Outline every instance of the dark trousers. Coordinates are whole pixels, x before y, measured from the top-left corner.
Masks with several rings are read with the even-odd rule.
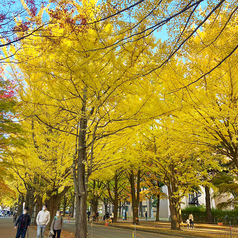
[[[17,231],[16,238],[25,238],[26,234],[26,229],[24,228],[19,228]]]
[[[53,230],[54,232],[53,238],[55,238],[56,237],[56,233],[57,234],[57,238],[60,238],[61,230]]]

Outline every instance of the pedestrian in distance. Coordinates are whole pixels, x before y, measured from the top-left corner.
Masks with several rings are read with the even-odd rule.
[[[28,213],[28,209],[26,206],[23,211],[23,214],[20,215],[18,219],[17,219],[15,224],[14,229],[17,229],[17,231],[16,238],[25,238],[27,230],[29,229],[31,221],[31,219]],[[18,228],[17,227],[18,225]]]
[[[99,217],[99,212],[97,210],[96,215],[96,220],[98,223]]]
[[[194,218],[191,212],[189,216],[190,228],[194,228]]]
[[[17,210],[15,210],[13,214],[13,223],[15,223],[17,219]]]
[[[45,229],[48,224],[50,221],[50,213],[47,209],[47,205],[45,205],[47,204],[43,205],[42,211],[39,212],[36,219],[37,227],[37,238],[44,238]]]
[[[52,238],[60,238],[61,231],[63,228],[63,219],[61,215],[59,209],[56,213],[56,215],[53,219],[51,225],[51,233],[53,234]]]
[[[110,217],[111,221],[112,224],[114,221],[114,213],[113,211]]]
[[[146,221],[147,219],[147,210],[145,213]]]
[[[189,219],[186,220],[187,228],[189,228],[190,224],[190,223]]]
[[[89,223],[90,219],[90,211],[87,211],[88,221]]]

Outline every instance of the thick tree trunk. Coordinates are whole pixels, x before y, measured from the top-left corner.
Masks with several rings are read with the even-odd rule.
[[[134,171],[132,170],[130,174],[129,181],[130,181],[131,189],[132,202],[133,216],[133,222],[134,224],[138,224],[139,220],[138,214],[139,212],[139,203],[140,187],[140,170],[138,171],[137,178],[137,190],[135,190],[135,182]]]
[[[92,212],[94,213],[95,211],[95,214],[98,210],[98,197],[94,195],[92,201]]]
[[[27,193],[26,194],[25,207],[28,207],[28,213],[30,216],[31,217],[32,217],[34,208],[34,199],[35,199],[34,195],[35,189],[32,187],[28,187]]]
[[[157,200],[158,198],[157,202],[157,206],[155,207],[157,207],[156,214],[156,221],[159,221],[159,217],[160,207],[160,195],[157,195]]]
[[[18,217],[22,214],[23,210],[24,195],[23,194],[19,194],[18,201],[18,212],[17,213]]]
[[[114,209],[114,217],[113,222],[117,222],[118,216],[118,199],[119,198],[115,199],[113,203]]]
[[[180,222],[179,209],[178,211],[179,205],[179,199],[175,196],[177,196],[177,188],[176,183],[174,179],[175,175],[174,166],[172,163],[171,167],[170,182],[168,185],[168,190],[170,207],[171,219],[171,229],[174,230],[180,230]]]
[[[170,206],[171,218],[171,229],[174,230],[180,230],[180,223],[179,212],[176,206],[173,202],[170,202]]]
[[[36,226],[36,219],[37,215],[42,208],[43,204],[42,197],[40,195],[36,195],[36,211],[34,219],[34,223]]]
[[[86,217],[87,199],[86,194],[82,194],[81,196],[77,196],[76,201],[76,231],[75,238],[87,238],[87,221]]]
[[[207,186],[205,186],[205,190],[206,204],[206,212],[207,222],[212,222],[212,218],[211,203],[210,192],[210,188]]]
[[[84,88],[84,92],[82,104],[80,123],[79,128],[79,132],[76,143],[77,143],[77,147],[76,152],[77,152],[76,157],[77,158],[74,162],[74,184],[76,196],[76,229],[75,238],[86,238],[88,237],[87,230],[87,213],[86,215],[87,207],[87,179],[86,175],[85,166],[87,160],[86,143],[87,120],[86,109],[86,96],[87,90],[88,89]],[[77,161],[77,165],[76,167],[76,163]]]
[[[62,201],[62,198],[65,194],[68,191],[69,187],[65,187],[63,191],[60,193],[57,192],[59,191],[51,191],[47,192],[48,199],[45,200],[45,204],[48,205],[48,209],[50,213],[50,222],[48,226],[48,227],[50,226],[52,221],[56,214],[57,210],[59,210],[61,199]]]

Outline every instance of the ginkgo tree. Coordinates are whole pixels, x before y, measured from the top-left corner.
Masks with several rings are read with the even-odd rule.
[[[84,1],[82,5],[72,1],[73,7],[69,12],[67,3],[63,3],[54,10],[48,8],[44,9],[51,19],[51,23],[36,35],[24,39],[21,43],[21,53],[16,55],[16,60],[23,63],[18,65],[20,71],[16,72],[16,77],[22,88],[22,99],[25,104],[32,105],[30,115],[48,128],[75,137],[73,141],[75,148],[73,164],[73,173],[76,198],[76,237],[87,237],[86,214],[87,184],[91,171],[94,147],[98,141],[114,134],[120,134],[124,129],[135,127],[155,113],[145,108],[145,104],[149,103],[153,89],[147,90],[151,82],[150,77],[144,79],[138,78],[136,72],[147,69],[153,55],[151,51],[155,46],[155,40],[152,36],[145,39],[138,38],[138,41],[114,50],[106,50],[99,52],[94,52],[95,46],[102,47],[108,42],[114,42],[124,36],[107,37],[115,31],[113,22],[104,22],[97,26],[85,24],[94,18],[96,13],[101,14],[94,2],[88,2]],[[36,23],[42,24],[43,9],[36,18]],[[25,87],[33,88],[31,95],[24,91]],[[47,115],[39,109],[47,107]],[[33,110],[33,104],[38,110]],[[122,24],[130,25],[126,22]]]
[[[21,126],[24,128],[23,136],[27,142],[23,148],[11,148],[12,153],[8,155],[7,160],[11,165],[8,169],[14,177],[16,182],[12,184],[12,188],[24,197],[21,202],[21,203],[25,202],[25,205],[29,207],[29,214],[35,218],[37,218],[33,212],[35,205],[36,207],[36,213],[40,210],[44,200],[49,206],[49,210],[51,214],[55,214],[60,205],[61,199],[67,191],[72,185],[71,169],[74,151],[74,147],[69,135],[65,135],[58,131],[54,131],[44,125],[39,123],[36,119],[30,116],[32,108],[28,105],[21,104],[21,110],[18,115],[18,119],[22,118]],[[23,91],[28,92],[27,96],[31,95],[31,90],[25,89]],[[43,111],[41,107],[41,113],[47,115],[47,108]],[[34,110],[37,110],[35,106]]]
[[[208,181],[201,180],[207,175],[209,168],[219,168],[219,162],[214,162],[212,157],[208,157],[208,150],[201,148],[196,144],[186,145],[179,137],[174,129],[181,125],[175,123],[176,119],[171,115],[165,119],[161,119],[160,121],[148,124],[141,132],[141,143],[143,147],[143,157],[146,158],[147,163],[144,165],[147,170],[158,177],[160,182],[167,186],[170,212],[171,216],[171,229],[180,229],[180,220],[181,216],[180,211],[181,202],[182,198],[190,192],[196,191],[193,189],[199,189],[199,186]]]
[[[227,19],[229,12],[225,10],[220,13],[220,18],[212,18],[212,21],[207,23],[202,30],[198,32],[197,36],[191,39],[187,48],[182,54],[183,55],[185,64],[181,63],[184,68],[184,75],[175,79],[173,85],[169,83],[167,85],[168,89],[176,91],[179,88],[189,84],[190,86],[178,91],[176,95],[181,99],[180,103],[185,109],[176,114],[177,118],[183,126],[177,128],[182,138],[185,134],[190,135],[184,142],[191,143],[196,143],[200,146],[205,146],[211,148],[215,154],[226,156],[230,164],[233,164],[236,168],[238,167],[237,118],[237,95],[238,91],[237,82],[237,54],[232,50],[237,40],[237,14],[232,15],[228,23]],[[234,53],[224,62],[217,67],[215,65],[232,52]],[[221,33],[219,32],[220,26],[227,26]],[[194,76],[201,79],[194,83],[193,80]],[[211,72],[202,77],[200,77],[207,71]],[[219,40],[215,39],[219,36]],[[200,40],[204,38],[207,40]],[[204,44],[206,47],[204,50]]]

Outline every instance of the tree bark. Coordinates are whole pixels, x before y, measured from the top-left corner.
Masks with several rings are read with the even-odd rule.
[[[143,206],[142,202],[143,201],[139,202],[139,204],[140,210],[139,208],[140,212],[140,216],[143,217]],[[147,213],[148,213],[148,212],[147,211]]]
[[[76,201],[76,231],[75,238],[87,238],[87,224],[86,215],[87,201],[86,194],[81,194],[83,195],[77,196]]]
[[[57,210],[59,210],[61,199],[62,201],[62,198],[65,194],[68,191],[69,187],[65,187],[63,191],[60,193],[58,193],[58,188],[57,191],[48,191],[47,194],[48,198],[45,200],[45,204],[48,206],[48,210],[50,213],[50,222],[48,226],[50,226],[53,219],[56,214]]]
[[[207,186],[205,186],[205,190],[206,206],[206,214],[207,222],[212,222],[212,218],[211,203],[210,192],[210,188]]]
[[[84,93],[82,103],[81,116],[79,124],[79,132],[77,137],[76,146],[77,144],[76,153],[76,160],[74,160],[74,165],[73,169],[74,175],[74,184],[76,196],[76,229],[75,238],[87,238],[88,234],[87,233],[87,219],[86,215],[87,205],[87,186],[85,166],[87,160],[86,143],[87,118],[86,111],[86,96],[87,90],[88,89],[84,88]]]
[[[24,195],[23,194],[19,194],[18,201],[18,212],[17,213],[18,217],[22,214],[23,210]]]
[[[66,206],[67,200],[66,199],[66,195],[64,195],[63,202],[63,216],[65,216],[66,210]]]
[[[160,195],[157,195],[157,200],[158,198],[157,202],[157,206],[155,207],[157,207],[156,214],[156,220],[158,223],[159,219],[160,205]]]
[[[176,183],[174,179],[175,175],[174,166],[172,163],[171,168],[171,172],[169,180],[168,188],[169,200],[170,205],[171,221],[171,229],[174,230],[180,230],[180,222],[179,209],[178,211],[179,205],[179,199],[176,197],[177,189]]]
[[[92,201],[92,212],[94,213],[95,211],[95,214],[98,210],[98,196],[95,196],[94,194]]]
[[[130,183],[131,187],[132,202],[133,214],[133,222],[134,224],[138,224],[139,219],[138,216],[139,210],[140,188],[140,170],[138,170],[137,177],[137,187],[135,190],[135,181],[134,172],[132,169],[129,178]]]
[[[175,204],[171,201],[170,204],[171,220],[171,229],[174,230],[180,230],[180,223],[179,212]]]
[[[73,192],[72,199],[72,217],[74,217],[75,207],[75,196]]]
[[[121,220],[122,216],[122,203],[120,201],[119,210],[119,217]]]
[[[35,198],[34,194],[35,190],[34,187],[32,187],[28,186],[27,192],[26,194],[25,207],[28,207],[28,213],[30,216],[31,217],[32,217],[34,208],[34,202]]]
[[[42,198],[41,196],[37,194],[36,197],[36,211],[34,219],[34,223],[36,226],[36,219],[37,215],[42,208],[43,203]]]

